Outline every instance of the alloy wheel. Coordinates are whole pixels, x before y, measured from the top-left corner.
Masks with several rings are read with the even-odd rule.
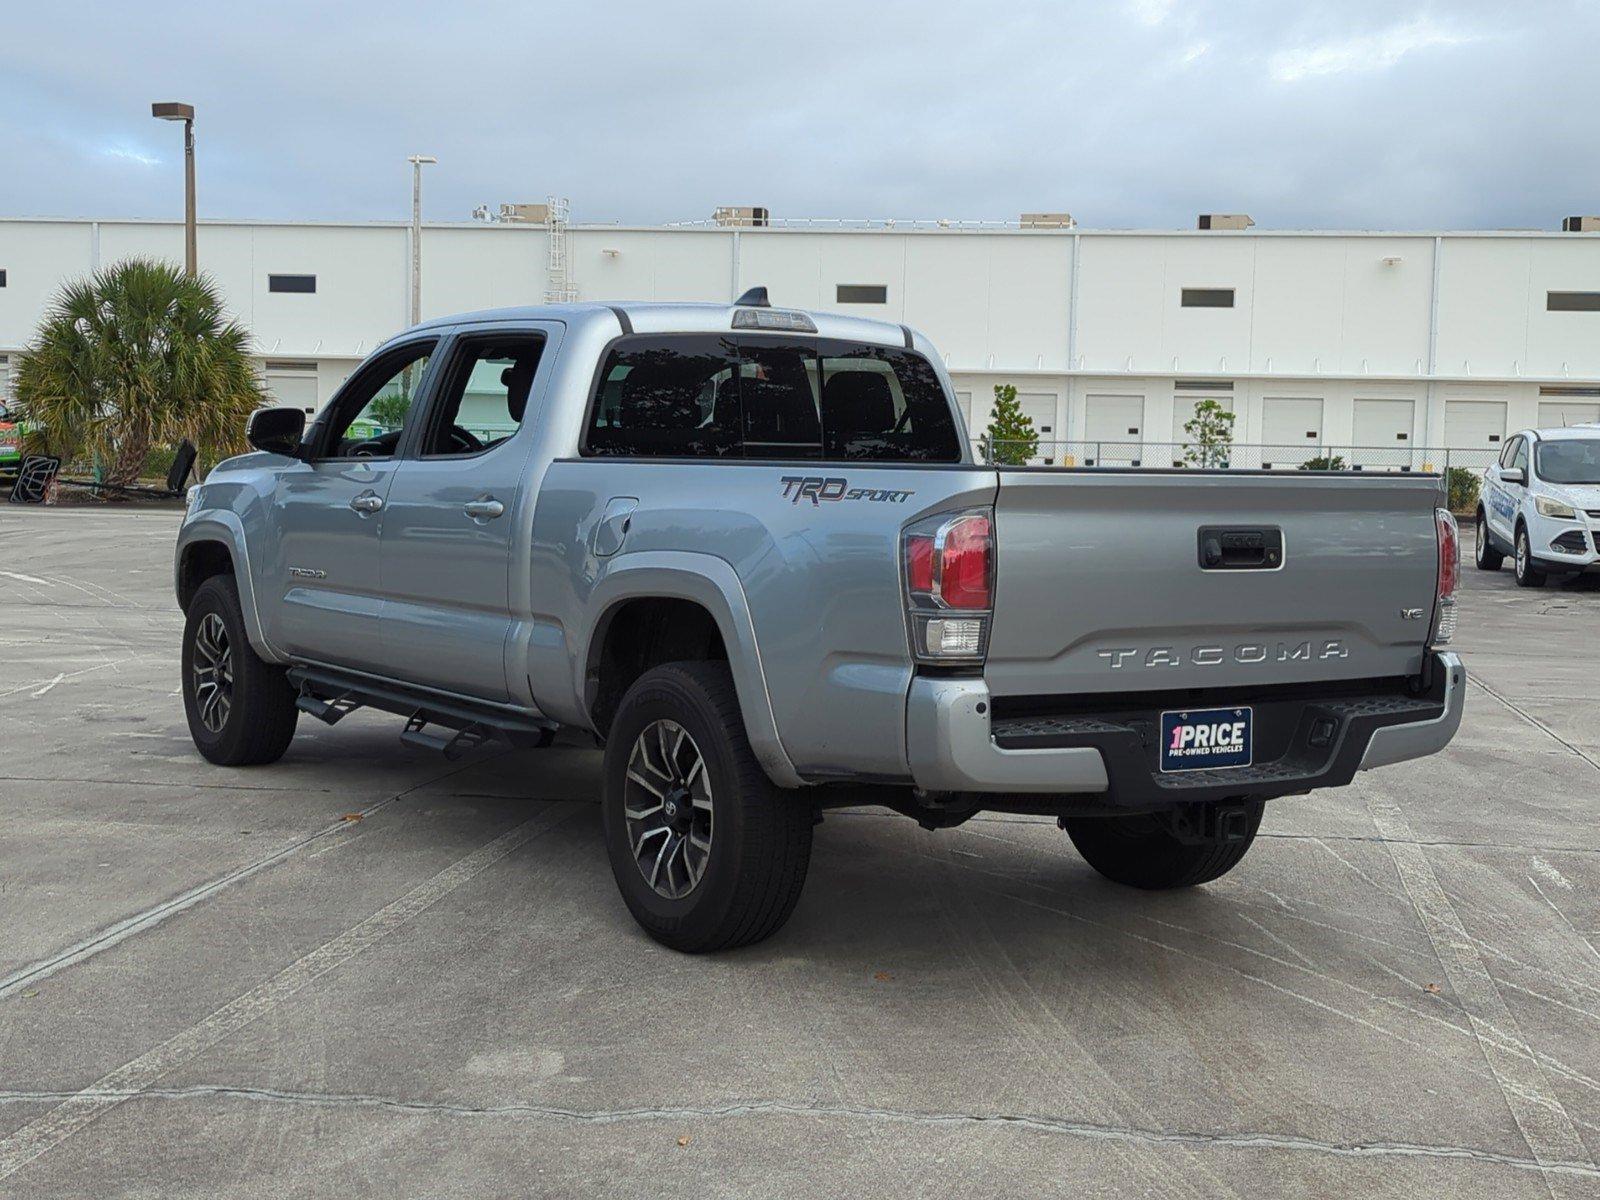
[[[691,893],[703,877],[710,857],[713,820],[711,783],[702,754],[690,733],[674,720],[662,719],[649,723],[636,738],[628,763],[624,794],[624,811],[631,854],[642,876],[658,895],[677,900]]]
[[[220,733],[226,724],[231,710],[233,683],[232,651],[226,627],[220,615],[212,612],[203,617],[195,632],[192,674],[195,704],[201,722],[210,733]]]
[[[1527,537],[1525,533],[1520,533],[1517,538],[1515,550],[1515,567],[1517,576],[1521,578],[1526,576],[1529,564],[1529,550]]]

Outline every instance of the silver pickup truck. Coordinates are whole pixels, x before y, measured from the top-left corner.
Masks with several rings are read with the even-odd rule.
[[[1455,624],[1456,531],[1433,475],[995,467],[975,462],[939,355],[904,326],[770,307],[759,288],[732,305],[588,304],[481,312],[428,322],[380,346],[308,427],[299,409],[262,409],[249,425],[254,452],[222,463],[191,494],[175,552],[185,710],[196,746],[219,765],[267,764],[285,753],[302,712],[330,724],[362,705],[405,716],[404,740],[455,756],[486,740],[541,747],[564,725],[603,743],[603,838],[626,906],[653,938],[689,952],[761,940],[785,923],[802,889],[815,824],[830,807],[881,804],[937,830],[985,810],[1054,815],[1086,861],[1111,880],[1145,889],[1199,885],[1233,868],[1254,840],[1265,799],[1349,783],[1356,772],[1439,751],[1458,729],[1466,675],[1445,645]]]

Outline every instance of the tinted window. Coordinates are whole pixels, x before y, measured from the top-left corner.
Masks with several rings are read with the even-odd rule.
[[[1543,441],[1538,448],[1538,474],[1543,480],[1554,483],[1587,485],[1600,484],[1600,440],[1589,439]]]
[[[661,456],[737,456],[746,458],[950,462],[960,461],[960,440],[948,398],[931,363],[909,351],[836,340],[752,336],[627,337],[613,346],[602,371],[585,444],[585,453]]]
[[[1234,289],[1201,288],[1182,288],[1181,293],[1181,307],[1234,307]]]
[[[1528,441],[1524,438],[1518,438],[1512,459],[1512,466],[1526,472],[1528,467]]]
[[[316,289],[316,275],[268,275],[269,292],[290,293],[314,293]]]
[[[1506,445],[1499,459],[1499,465],[1503,468],[1511,466],[1512,460],[1521,439],[1517,437],[1513,437]]]
[[[1576,311],[1591,312],[1600,311],[1600,292],[1573,292],[1551,291],[1547,293],[1547,311]]]
[[[948,398],[936,372],[927,359],[913,352],[858,344],[822,342],[822,411],[826,457],[833,459],[890,462],[903,461],[952,462],[960,460],[960,440]]]
[[[584,448],[589,454],[671,457],[723,456],[738,452],[740,440],[735,378],[739,363],[732,341],[721,336],[643,336],[621,339],[609,352],[601,372]]]
[[[815,343],[779,343],[743,338],[739,343],[740,355],[739,400],[743,416],[743,456],[751,458],[822,458],[822,431],[819,416],[819,359]]]
[[[836,289],[836,303],[887,304],[887,286],[879,284],[837,284]]]

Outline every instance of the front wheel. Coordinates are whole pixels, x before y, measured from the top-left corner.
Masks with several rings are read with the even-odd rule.
[[[1514,570],[1516,583],[1521,587],[1536,588],[1543,587],[1547,581],[1547,575],[1534,566],[1531,551],[1531,546],[1526,527],[1518,527],[1516,532]]]
[[[1253,844],[1263,811],[1263,801],[1240,802],[1241,814],[1210,837],[1179,839],[1164,814],[1135,814],[1126,816],[1064,818],[1062,824],[1077,850],[1096,871],[1115,882],[1147,890],[1161,890],[1194,886],[1216,880],[1237,865]]]
[[[731,675],[724,662],[684,662],[653,668],[638,679],[624,696],[607,736],[603,768],[602,827],[614,876],[630,913],[652,938],[676,950],[697,953],[728,949],[760,941],[780,929],[795,907],[808,869],[814,820],[812,805],[800,795],[771,784],[749,745]]]
[[[1503,564],[1504,555],[1494,547],[1488,531],[1488,524],[1485,511],[1481,509],[1477,513],[1475,544],[1475,565],[1479,570],[1490,571],[1498,571]]]
[[[201,585],[188,607],[181,658],[183,700],[188,724],[195,746],[206,759],[219,765],[238,766],[271,763],[282,756],[293,737],[297,720],[296,695],[283,670],[258,657],[249,643],[235,582],[231,576],[213,576]]]

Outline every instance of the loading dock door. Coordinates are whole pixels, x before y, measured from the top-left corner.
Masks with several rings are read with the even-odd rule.
[[[1353,469],[1408,470],[1411,463],[1411,433],[1414,425],[1415,405],[1412,400],[1358,398],[1354,401],[1353,444],[1347,462]]]
[[[265,373],[265,383],[275,405],[285,407],[298,407],[308,414],[316,413],[318,398],[318,380],[314,371],[268,369]]]
[[[1445,407],[1445,446],[1449,454],[1449,465],[1473,468],[1486,468],[1493,464],[1502,449],[1507,416],[1507,402],[1447,399]]]
[[[1582,401],[1565,400],[1561,401],[1540,401],[1538,411],[1539,428],[1561,428],[1582,424],[1600,423],[1600,401]],[[0,377],[5,369],[0,367]]]
[[[1262,468],[1292,469],[1319,455],[1323,432],[1323,400],[1315,398],[1269,398],[1263,398],[1262,440]]]
[[[1057,397],[1054,393],[1019,393],[1017,398],[1023,414],[1031,419],[1033,428],[1039,439],[1037,456],[1029,460],[1031,465],[1053,465],[1059,458],[1055,429]]]
[[[1085,434],[1086,444],[1083,448],[1083,464],[1113,466],[1141,465],[1142,453],[1144,399],[1143,395],[1088,395],[1085,404]]]
[[[1237,413],[1234,396],[1231,391],[1198,394],[1188,391],[1176,391],[1174,398],[1171,444],[1164,452],[1170,455],[1172,467],[1181,467],[1191,465],[1185,456],[1191,445],[1192,439],[1187,427],[1188,423],[1196,418],[1196,410],[1201,403],[1208,399],[1220,404],[1224,411]]]

